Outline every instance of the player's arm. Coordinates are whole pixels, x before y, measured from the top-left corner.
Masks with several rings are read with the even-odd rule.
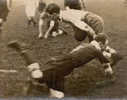
[[[38,35],[39,38],[43,37],[43,33],[44,35],[42,27],[44,24],[45,12],[44,12],[40,14],[39,23],[39,37]]]
[[[45,34],[44,38],[47,38],[49,34],[53,28],[55,24],[55,22],[56,21],[52,20],[51,19],[49,27]]]
[[[39,36],[37,37],[41,38],[43,33],[42,32],[42,28],[44,21],[43,23],[43,19],[39,19]]]
[[[83,48],[85,48],[85,44],[83,43],[81,44],[75,48],[69,53],[71,53],[75,52]]]

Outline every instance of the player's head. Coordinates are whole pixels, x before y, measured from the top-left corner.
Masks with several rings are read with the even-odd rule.
[[[70,9],[74,9],[81,10],[81,7],[80,0],[64,0],[64,3],[65,7],[69,7]]]
[[[52,3],[48,5],[46,9],[46,12],[50,14],[55,14],[53,13],[59,14],[60,12],[60,8],[57,4],[53,3]]]
[[[85,39],[87,36],[87,32],[83,31],[78,29],[77,27],[73,26],[74,32],[74,37],[77,41],[81,41],[85,40]]]
[[[98,33],[98,34],[95,38],[95,39],[100,45],[103,50],[108,44],[108,36],[104,33]]]
[[[104,33],[98,33],[98,34],[95,38],[96,41],[99,42],[103,42],[101,43],[106,44],[107,40],[108,40],[108,36]]]

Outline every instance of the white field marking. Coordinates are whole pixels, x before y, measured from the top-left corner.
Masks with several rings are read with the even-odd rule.
[[[12,70],[0,69],[0,72],[5,73],[18,73],[18,71],[16,70]]]

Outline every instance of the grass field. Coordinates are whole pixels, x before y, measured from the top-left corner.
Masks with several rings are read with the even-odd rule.
[[[123,3],[122,0],[109,0],[108,2],[105,0],[88,0],[87,4],[87,8],[88,10],[96,13],[101,16],[104,19],[105,23],[105,32],[109,35],[110,39],[110,45],[123,55],[125,56],[124,59],[119,62],[114,68],[116,80],[115,83],[99,88],[96,87],[95,83],[98,82],[105,80],[105,78],[102,70],[100,65],[97,61],[93,61],[90,63],[78,69],[74,70],[74,71],[71,75],[66,78],[65,87],[65,94],[68,96],[74,96],[107,97],[113,98],[120,97],[118,98],[127,96],[127,83],[126,79],[127,75],[127,56],[126,58],[127,50],[127,15],[127,9]],[[70,34],[56,37],[57,38],[50,38],[46,40],[45,39],[39,40],[37,36],[38,34],[38,29],[32,27],[26,28],[26,16],[25,16],[23,3],[20,1],[22,0],[18,1],[15,0],[12,11],[9,14],[7,22],[4,24],[3,29],[3,33],[1,34],[0,41],[0,54],[1,52],[0,61],[0,69],[15,69],[19,71],[19,73],[17,74],[10,74],[0,73],[0,97],[19,96],[23,96],[22,92],[22,88],[25,84],[25,81],[27,77],[27,73],[25,69],[25,63],[21,57],[16,52],[11,49],[7,47],[7,43],[12,40],[16,40],[15,39],[24,44],[24,49],[28,49],[36,60],[42,64],[42,65],[48,61],[50,57],[59,55],[67,53],[73,48],[79,44]],[[47,95],[47,89],[33,88],[30,94],[28,95],[33,96],[42,96]]]

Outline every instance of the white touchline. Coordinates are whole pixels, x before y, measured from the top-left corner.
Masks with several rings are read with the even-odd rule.
[[[0,72],[5,73],[18,73],[18,71],[16,70],[10,70],[4,69],[0,69]]]

